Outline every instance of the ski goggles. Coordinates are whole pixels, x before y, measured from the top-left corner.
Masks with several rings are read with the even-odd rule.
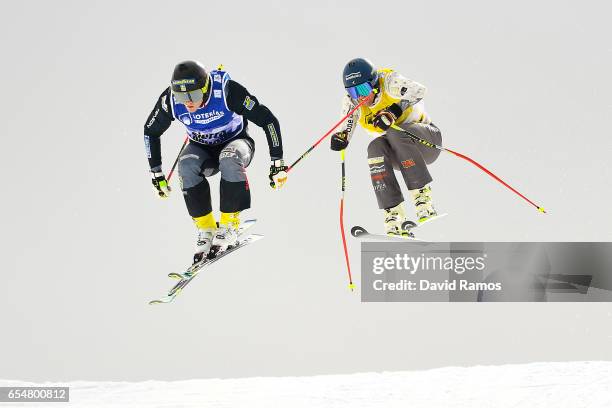
[[[184,104],[188,102],[197,103],[195,104],[202,102],[205,96],[207,95],[209,86],[209,77],[207,77],[206,83],[202,88],[191,91],[180,92],[172,90],[175,100],[179,103]]]
[[[347,93],[349,94],[352,99],[359,99],[359,97],[366,97],[370,95],[373,91],[373,87],[370,83],[366,82],[352,87],[346,88]]]

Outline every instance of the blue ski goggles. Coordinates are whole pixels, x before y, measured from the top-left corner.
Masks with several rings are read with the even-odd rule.
[[[366,97],[370,95],[373,91],[373,87],[370,83],[366,82],[352,87],[346,88],[347,93],[349,94],[352,99],[358,99],[361,97]]]

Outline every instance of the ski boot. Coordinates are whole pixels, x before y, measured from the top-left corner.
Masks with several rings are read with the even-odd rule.
[[[239,212],[229,213],[222,213],[218,228],[213,240],[211,253],[213,256],[234,246],[238,243],[238,230],[240,222],[239,219]]]
[[[193,258],[193,264],[198,263],[207,258],[207,257],[210,252],[212,245],[214,230],[198,230],[195,252]]]
[[[423,223],[437,216],[438,214],[432,203],[431,191],[431,187],[427,185],[420,189],[410,190],[410,193],[416,210],[417,218],[419,223]]]
[[[204,216],[195,218],[194,219],[197,229],[197,237],[194,256],[193,257],[193,265],[200,262],[207,258],[211,250],[213,238],[216,228],[216,222],[212,213],[212,212]]]
[[[385,233],[390,236],[394,236],[407,237],[414,238],[414,234],[406,227],[414,224],[407,220],[405,214],[403,202],[392,208],[385,209],[385,218],[384,222],[385,228]]]

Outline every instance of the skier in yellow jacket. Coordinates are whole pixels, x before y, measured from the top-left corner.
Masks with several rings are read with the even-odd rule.
[[[390,69],[376,69],[369,60],[357,58],[347,62],[343,72],[343,81],[347,94],[343,100],[343,113],[348,114],[362,99],[371,98],[341,124],[340,131],[331,136],[331,149],[339,151],[347,147],[357,123],[375,137],[368,146],[368,162],[373,186],[380,210],[384,210],[385,232],[390,235],[410,235],[401,227],[406,218],[403,195],[393,169],[400,171],[407,186],[416,210],[417,219],[421,223],[435,217],[437,213],[433,205],[430,184],[432,179],[427,166],[435,161],[439,155],[440,151],[414,142],[408,135],[390,127],[394,124],[429,142],[440,145],[442,139],[440,130],[433,124],[424,107],[423,99],[426,89],[423,85],[404,77]]]

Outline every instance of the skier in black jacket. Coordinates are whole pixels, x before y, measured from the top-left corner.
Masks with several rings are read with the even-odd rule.
[[[271,161],[269,177],[271,188],[281,188],[287,179],[287,168],[284,163],[281,134],[279,122],[269,109],[237,82],[232,80],[222,66],[208,73],[201,64],[195,61],[184,61],[175,66],[170,86],[159,97],[144,126],[145,145],[154,187],[161,198],[169,197],[170,189],[162,169],[160,137],[177,118],[185,127],[190,141],[180,155],[178,169],[182,190],[188,211],[198,229],[194,263],[204,259],[214,244],[220,252],[237,243],[240,211],[250,208],[251,202],[246,170],[252,159],[256,144],[247,131],[248,120],[265,130]],[[221,215],[218,228],[212,210],[209,184],[206,178],[221,172],[220,193],[220,207]]]

